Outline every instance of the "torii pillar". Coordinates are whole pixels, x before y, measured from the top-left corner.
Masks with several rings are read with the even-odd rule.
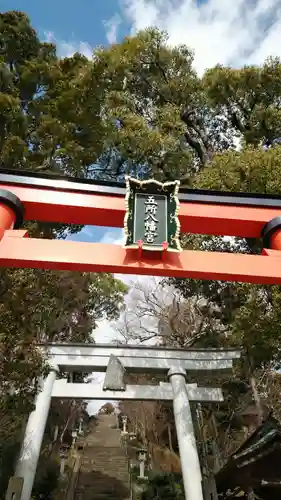
[[[172,386],[173,394],[173,406],[180,456],[185,493],[187,499],[194,500],[203,500],[202,483],[201,469],[199,459],[193,425],[192,416],[189,400],[186,388],[186,370],[179,368],[175,369],[171,368],[168,373],[169,380]]]
[[[15,478],[23,478],[23,485],[20,500],[30,500],[35,477],[46,424],[50,407],[53,388],[59,370],[57,366],[52,366],[50,372],[42,384],[42,389],[36,399],[35,409],[30,415],[27,424],[24,438],[19,457],[17,463],[15,473]],[[13,494],[10,498],[13,499]]]

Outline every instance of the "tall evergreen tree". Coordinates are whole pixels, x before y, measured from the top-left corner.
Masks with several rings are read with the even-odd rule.
[[[99,125],[99,102],[90,90],[83,92],[78,84],[89,62],[86,58],[78,54],[68,59],[57,59],[55,45],[40,41],[27,16],[21,12],[11,11],[0,14],[0,164],[2,168],[8,168],[83,177],[88,176],[87,169],[99,155],[99,134],[102,129]],[[38,270],[6,269],[0,269],[0,309],[1,313],[0,344],[0,497],[4,495],[7,484],[22,436],[22,428],[28,414],[32,409],[39,376],[46,373],[46,361],[34,344],[38,342],[55,341],[68,341],[93,342],[92,334],[99,320],[117,318],[127,289],[123,283],[109,274],[94,274],[63,272],[49,272]],[[50,220],[50,224],[26,223],[29,234],[49,238],[64,236],[71,231],[78,231],[78,227],[52,225]]]

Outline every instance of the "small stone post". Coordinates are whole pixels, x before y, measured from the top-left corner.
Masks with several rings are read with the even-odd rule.
[[[145,473],[145,466],[147,455],[147,450],[145,449],[141,449],[137,451],[140,469],[139,477],[140,479],[144,479],[146,478]]]
[[[122,420],[123,428],[122,432],[123,434],[127,434],[127,425],[128,417],[126,416],[122,416]]]

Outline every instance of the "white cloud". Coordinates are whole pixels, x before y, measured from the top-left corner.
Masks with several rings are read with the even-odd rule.
[[[210,0],[198,6],[198,0],[122,0],[124,15],[132,25],[132,33],[150,26],[154,26],[167,31],[172,45],[185,44],[195,51],[195,59],[194,66],[200,74],[207,68],[212,67],[219,63],[226,65],[239,66],[246,64],[260,64],[270,55],[281,56],[281,7],[280,0],[238,0],[234,1],[228,0]]]
[[[97,414],[99,410],[107,401],[105,400],[91,400],[88,402],[87,409],[89,415],[93,415]],[[91,379],[91,384],[95,386],[95,385],[99,385],[104,382],[105,374],[101,373],[95,373],[90,377]],[[94,387],[93,390],[94,392]]]
[[[93,338],[96,343],[110,343],[117,340],[124,341],[123,337],[114,326],[114,323],[107,320],[101,320],[99,323],[97,328],[93,331]],[[120,234],[116,236],[116,230],[106,231],[103,237],[100,241],[101,243],[123,245],[125,239],[124,230],[120,228]],[[150,280],[155,279],[148,276],[141,276],[129,275],[115,274],[116,278],[121,280],[130,287],[133,283],[137,281],[140,283],[149,283]],[[92,401],[88,403],[88,410],[89,414],[95,414],[98,410],[106,401]],[[95,374],[92,381],[93,385],[103,382],[104,378],[104,374]],[[128,303],[132,298],[133,290],[127,294],[125,299]]]
[[[122,21],[121,17],[117,14],[113,16],[108,20],[104,22],[104,24],[106,31],[106,37],[109,43],[110,44],[114,44],[118,41],[117,40],[118,29]]]
[[[45,32],[46,41],[52,43],[56,44],[58,56],[62,58],[66,57],[70,57],[77,52],[82,54],[89,59],[92,59],[93,50],[88,43],[81,41],[76,42],[76,41],[69,42],[62,40],[56,38],[53,32]]]
[[[118,338],[122,339],[115,328],[113,323],[107,320],[103,320],[99,322],[99,323],[97,328],[93,331],[93,338],[96,343],[110,343]],[[121,228],[119,235],[116,235],[116,230],[109,231],[111,230],[106,231],[103,237],[99,242],[109,244],[123,245],[124,241],[124,232]],[[87,410],[90,415],[96,414],[101,406],[107,402],[105,401],[91,401],[88,403]],[[95,374],[93,378],[92,384],[96,385],[104,381],[105,374]],[[115,276],[126,282],[126,277],[122,275]]]
[[[98,326],[93,332],[93,337],[96,343],[108,343],[112,342],[112,340],[117,338],[117,333],[113,326],[112,322],[111,322],[107,320],[103,320],[99,322]]]
[[[123,245],[125,241],[125,237],[124,230],[120,228],[120,231],[117,232],[119,233],[117,236],[116,232],[117,233],[116,229],[106,231],[103,237],[101,238],[100,243],[113,244],[119,245]]]

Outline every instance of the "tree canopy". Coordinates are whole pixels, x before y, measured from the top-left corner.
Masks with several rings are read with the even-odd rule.
[[[79,87],[79,71],[85,71],[89,63],[85,57],[78,55],[64,61],[57,58],[55,45],[40,42],[25,13],[12,11],[0,13],[0,167],[22,170],[53,172],[62,175],[86,177],[88,168],[98,156],[99,117],[95,110],[100,108],[99,103],[89,95],[83,100]],[[0,479],[1,487],[0,496],[4,494],[22,435],[22,428],[29,412],[33,409],[34,397],[38,389],[38,377],[46,373],[47,365],[43,355],[37,348],[35,344],[51,341],[67,341],[94,342],[93,332],[100,320],[118,318],[127,288],[121,281],[108,274],[61,272],[47,272],[42,270],[4,269],[0,271],[0,306],[1,316],[0,339]],[[26,223],[29,234],[49,238],[65,236],[69,233],[81,229],[77,227],[53,225],[51,220],[50,224]],[[55,414],[51,412],[50,418],[56,421]]]
[[[27,16],[21,12],[11,11],[0,14],[0,30],[1,34],[0,57],[1,66],[0,79],[1,99],[0,97],[1,129],[0,161],[4,168],[22,168],[36,171],[55,172],[60,174],[84,177],[87,176],[87,169],[95,160],[99,154],[99,138],[102,128],[99,123],[99,103],[92,92],[87,94],[80,88],[81,76],[85,71],[89,62],[84,56],[77,54],[69,59],[58,59],[55,45],[40,41]]]

